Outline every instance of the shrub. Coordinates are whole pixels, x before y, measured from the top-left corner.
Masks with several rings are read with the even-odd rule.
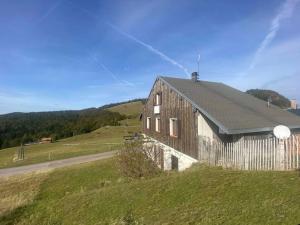
[[[160,173],[160,170],[154,162],[149,157],[151,149],[143,144],[143,141],[139,140],[135,140],[135,141],[126,142],[124,145],[123,149],[118,152],[117,156],[118,160],[117,159],[119,169],[124,176],[131,178],[135,178],[150,177]]]

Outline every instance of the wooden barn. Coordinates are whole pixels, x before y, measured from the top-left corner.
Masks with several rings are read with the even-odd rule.
[[[245,93],[221,83],[211,82],[198,80],[198,73],[193,73],[190,79],[184,79],[160,76],[156,79],[143,111],[143,133],[153,149],[152,158],[156,160],[159,166],[165,170],[175,169],[184,170],[196,162],[203,162],[208,164],[246,170],[286,170],[300,168],[300,117],[271,104],[265,102]],[[279,125],[286,125],[291,131],[292,135],[288,139],[280,140],[273,136],[273,128]]]

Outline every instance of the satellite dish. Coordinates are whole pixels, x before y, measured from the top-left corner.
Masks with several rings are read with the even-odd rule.
[[[279,139],[288,139],[290,137],[291,133],[290,129],[286,126],[282,125],[277,125],[279,126],[276,126],[273,130],[274,135]]]

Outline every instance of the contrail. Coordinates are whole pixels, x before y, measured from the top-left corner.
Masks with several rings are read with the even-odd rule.
[[[62,2],[62,0],[61,0],[59,1],[58,1],[51,7],[46,11],[44,15],[42,15],[40,19],[37,19],[39,20],[35,23],[38,24],[40,23],[47,18]]]
[[[190,74],[187,68],[186,68],[182,65],[173,59],[163,53],[157,49],[156,49],[150,45],[125,32],[120,29],[116,26],[110,23],[106,22],[105,24],[109,26],[116,31],[122,35],[132,40],[146,48],[151,52],[159,56],[164,60],[170,63],[184,71],[184,72],[189,78]],[[95,19],[99,19],[99,17],[93,13],[86,9],[74,4],[73,2],[67,1],[70,3],[74,6]]]
[[[93,60],[99,65],[107,72],[108,72],[115,81],[120,82],[120,81],[114,73],[102,63],[100,62],[99,61],[96,56],[93,56]]]
[[[120,84],[123,85],[130,86],[134,86],[136,85],[126,80],[122,80],[117,77],[115,73],[110,70],[107,66],[102,63],[99,62],[99,65],[106,71],[110,74],[112,78]]]
[[[120,80],[128,86],[135,86],[135,84],[126,80]]]
[[[113,72],[105,65],[101,62],[100,63],[96,56],[93,56],[93,60],[107,72],[108,72],[113,79],[120,84],[130,86],[135,86],[134,84],[126,80],[122,80],[118,78],[116,74]]]
[[[248,69],[248,71],[252,70],[256,65],[260,58],[262,54],[262,53],[266,48],[273,40],[276,36],[278,31],[280,28],[282,20],[290,18],[292,15],[293,11],[299,0],[286,0],[282,5],[277,15],[275,16],[271,22],[271,26],[270,26],[268,34],[267,34],[257,50],[256,51],[253,59]]]
[[[115,81],[120,82],[120,81],[112,71],[106,67],[103,63],[99,63],[99,64],[104,70],[108,72]]]
[[[75,3],[71,1],[67,0],[64,0],[69,3],[74,7],[80,10],[84,13],[87,14],[95,19],[99,19],[100,17],[97,15],[84,8],[79,6]]]
[[[189,73],[188,69],[184,67],[184,66],[177,62],[173,59],[169,57],[157,49],[156,49],[150,45],[144,42],[129,34],[121,30],[117,27],[114,25],[110,23],[107,23],[107,25],[108,25],[116,31],[122,35],[132,40],[148,49],[151,52],[159,56],[164,60],[170,63],[184,71],[187,76],[189,77]]]

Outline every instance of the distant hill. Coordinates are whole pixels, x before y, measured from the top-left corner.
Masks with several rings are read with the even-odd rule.
[[[135,117],[139,116],[142,111],[143,103],[142,101],[134,101],[136,102],[131,102],[124,104],[120,104],[116,106],[110,107],[109,110],[113,112],[117,112],[123,115],[125,115],[131,117]]]
[[[136,98],[138,99],[134,99],[132,100],[126,101],[115,103],[113,103],[101,106],[99,109],[106,109],[111,108],[122,105],[128,105],[126,104],[131,105],[127,103],[137,103],[137,104],[141,103],[142,105],[145,104],[145,103],[147,99],[145,98]]]
[[[47,112],[17,113],[13,113],[2,115],[0,115],[0,149],[17,146],[23,143],[34,142],[41,138],[50,136],[54,139],[60,139],[76,135],[90,132],[104,126],[109,125],[115,126],[120,124],[119,121],[129,117],[131,112],[137,114],[139,108],[146,99],[136,99],[134,100],[110,104],[97,108],[91,108],[80,110],[59,111]],[[118,106],[123,110],[116,110]],[[128,114],[123,109],[127,109]]]
[[[255,89],[250,89],[245,92],[267,102],[270,97],[272,101],[271,104],[279,106],[281,108],[286,109],[290,107],[290,100],[277,92],[271,90]]]

